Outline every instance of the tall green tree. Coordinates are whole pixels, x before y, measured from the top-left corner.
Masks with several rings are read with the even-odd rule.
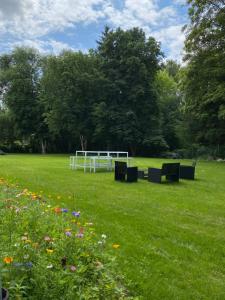
[[[45,139],[47,128],[44,123],[43,116],[43,108],[39,98],[39,83],[41,72],[39,65],[39,56],[36,50],[27,48],[17,48],[10,54],[0,56],[0,76],[1,96],[3,101],[10,111],[10,114],[14,123],[19,136],[22,138],[39,142],[43,153],[45,152]]]
[[[3,150],[7,150],[5,151],[11,150],[16,139],[16,134],[14,128],[14,124],[12,119],[8,110],[1,108],[0,109],[0,149]]]
[[[182,123],[181,116],[180,108],[181,102],[181,96],[179,91],[178,82],[178,77],[179,67],[174,61],[169,61],[162,70],[157,73],[156,83],[156,87],[158,98],[160,110],[161,118],[161,123],[162,133],[164,138],[167,143],[170,150],[178,149],[181,146],[179,137],[178,132],[181,121]]]
[[[195,132],[193,132],[196,141],[203,144],[219,148],[220,146],[225,144],[225,49],[225,0],[219,0],[211,1],[207,0],[189,0],[190,8],[189,12],[190,20],[190,25],[186,27],[186,33],[187,35],[185,44],[187,67],[186,76],[184,81],[185,99],[185,107],[186,111],[190,116],[195,124]]]
[[[65,51],[58,56],[48,56],[43,62],[43,74],[41,82],[41,98],[45,107],[45,119],[51,133],[57,138],[62,137],[66,145],[64,149],[72,151],[75,147],[84,150],[91,146],[93,135],[93,119],[92,115],[94,103],[97,101],[99,91],[101,91],[101,85],[98,79],[99,75],[96,58],[93,54],[84,54],[80,52]]]
[[[115,146],[119,147],[123,146],[129,148],[133,155],[139,150],[145,148],[154,151],[165,146],[159,127],[159,109],[157,103],[157,97],[154,88],[154,83],[157,70],[158,70],[161,57],[160,45],[151,37],[147,39],[143,30],[136,28],[125,31],[119,28],[114,31],[106,27],[98,44],[97,53],[99,57],[101,65],[101,69],[107,81],[107,90],[106,99],[97,107],[99,115],[98,128],[104,128],[103,123],[107,118],[107,126],[108,134]],[[104,112],[106,106],[109,112]]]

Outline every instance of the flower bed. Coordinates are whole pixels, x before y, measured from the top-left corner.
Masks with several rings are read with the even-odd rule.
[[[128,295],[127,289],[122,284],[123,278],[116,273],[114,259],[107,253],[105,248],[106,238],[104,234],[99,238],[96,234],[92,223],[81,221],[80,211],[71,211],[66,208],[56,207],[51,206],[44,197],[31,192],[26,189],[18,193],[18,187],[8,184],[4,179],[0,179],[0,227],[1,241],[0,246],[1,274],[3,286],[9,290],[11,300],[25,298],[36,299],[132,299]],[[120,246],[114,243],[113,248],[117,249]]]

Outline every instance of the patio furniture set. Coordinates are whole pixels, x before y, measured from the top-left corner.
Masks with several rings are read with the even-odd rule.
[[[161,168],[153,168],[151,167],[145,170],[139,170],[138,167],[130,167],[130,159],[128,152],[118,151],[76,151],[75,156],[70,156],[70,168],[74,170],[79,169],[83,169],[85,173],[87,171],[95,173],[97,169],[104,169],[111,172],[114,168],[115,174],[115,181],[137,182],[138,179],[145,179],[151,182],[160,183],[162,182],[162,178],[165,176],[166,181],[173,182],[179,182],[179,179],[190,179],[194,180],[195,174],[195,168],[196,162],[191,166],[186,165],[182,165],[179,163],[164,163]]]
[[[160,183],[162,182],[162,178],[165,176],[166,181],[171,182],[179,182],[179,179],[187,179],[194,180],[195,176],[195,170],[196,162],[192,166],[182,165],[179,163],[164,163],[161,168],[149,168],[146,170],[140,170],[136,167],[128,167],[126,163],[127,162],[115,161],[115,181],[137,182],[138,179],[145,179],[149,181],[149,182]]]

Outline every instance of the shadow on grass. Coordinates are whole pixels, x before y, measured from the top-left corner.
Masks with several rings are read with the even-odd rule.
[[[186,182],[182,181],[177,182],[163,181],[157,185],[159,185],[159,186],[163,185],[164,186],[171,186],[178,187],[185,186],[186,184]],[[156,184],[158,183],[150,182],[148,183]]]

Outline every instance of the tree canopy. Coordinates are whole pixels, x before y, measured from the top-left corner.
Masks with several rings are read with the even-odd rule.
[[[184,29],[186,34],[185,49],[185,63],[181,65],[172,60],[165,60],[158,42],[152,37],[147,37],[144,31],[138,27],[127,30],[119,28],[113,30],[106,26],[97,44],[96,49],[91,49],[86,53],[65,50],[58,55],[41,55],[36,49],[16,48],[10,53],[0,55],[0,130],[0,147],[10,151],[18,149],[33,151],[72,152],[76,149],[128,150],[134,155],[158,155],[166,151],[183,151],[184,155],[195,155],[202,148],[208,154],[212,152],[225,157],[225,16],[225,8],[224,1],[188,0],[190,22]]]
[[[224,145],[225,141],[225,51],[225,1],[221,0],[210,1],[200,0],[189,0],[191,7],[189,11],[191,23],[186,29],[187,36],[185,46],[186,52],[187,70],[185,80],[185,104],[186,112],[189,113],[194,122],[199,124],[195,129],[194,140],[204,144],[217,146]]]

